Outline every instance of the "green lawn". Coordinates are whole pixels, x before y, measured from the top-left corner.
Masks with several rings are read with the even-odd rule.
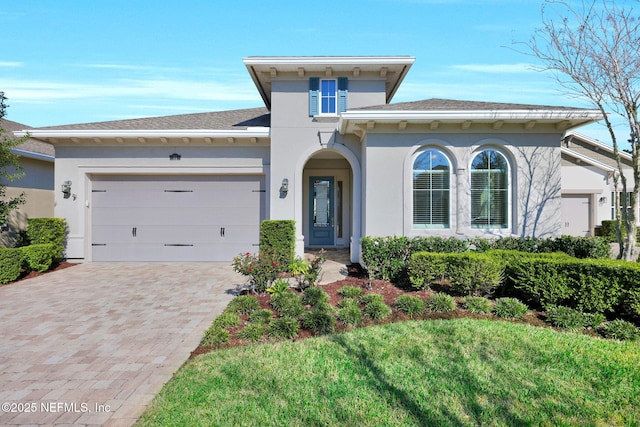
[[[141,419],[138,425],[294,426],[323,425],[376,426],[502,426],[608,426],[640,424],[640,343],[613,341],[501,321],[458,320],[414,321],[360,329],[350,332],[296,342],[284,342],[214,351],[186,364],[164,388]]]

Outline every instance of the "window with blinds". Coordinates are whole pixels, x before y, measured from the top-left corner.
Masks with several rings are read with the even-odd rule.
[[[473,160],[471,170],[471,227],[476,228],[508,228],[509,191],[508,166],[507,159],[496,150],[488,149],[479,153]]]
[[[413,228],[449,228],[450,218],[450,168],[448,160],[439,150],[429,149],[424,151],[415,159],[413,170]]]

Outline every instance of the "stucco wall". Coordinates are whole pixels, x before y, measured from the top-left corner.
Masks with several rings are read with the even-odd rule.
[[[557,235],[560,229],[560,134],[529,134],[525,135],[505,133],[488,134],[480,133],[403,133],[368,132],[364,159],[363,180],[366,184],[363,226],[363,234],[375,236],[398,235],[434,235],[466,237],[476,236],[491,237],[514,235],[534,235],[542,237]],[[475,153],[484,148],[495,148],[506,156],[510,164],[510,219],[508,228],[487,230],[470,228],[470,165]],[[413,156],[417,151],[426,146],[438,148],[449,157],[451,164],[450,188],[451,214],[450,229],[412,229],[412,178]]]

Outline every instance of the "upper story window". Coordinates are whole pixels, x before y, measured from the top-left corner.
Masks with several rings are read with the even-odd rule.
[[[508,228],[509,196],[509,166],[506,157],[495,149],[485,149],[477,154],[473,160],[471,167],[471,227],[476,228]]]
[[[343,77],[335,79],[321,79],[317,77],[313,77],[309,79],[309,116],[324,115],[334,115],[346,111],[347,107],[348,89],[348,79]]]
[[[435,149],[428,149],[421,152],[416,158],[413,165],[413,228],[449,228],[450,220],[450,163],[443,153]]]

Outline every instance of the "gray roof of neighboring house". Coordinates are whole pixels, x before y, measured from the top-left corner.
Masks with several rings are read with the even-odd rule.
[[[122,120],[43,127],[37,129],[56,130],[152,130],[188,129],[242,130],[251,127],[270,127],[270,113],[265,107],[258,108],[212,112],[155,117]]]
[[[55,152],[54,147],[50,144],[30,138],[15,148],[37,154],[55,157]],[[0,119],[0,128],[4,129],[5,132],[11,132],[31,129],[31,127],[19,123],[4,119]],[[8,135],[11,137],[14,135]]]
[[[432,98],[424,100],[379,105],[377,106],[371,106],[355,109],[356,110],[381,110],[414,111],[456,111],[511,110],[581,110],[581,108],[554,106],[549,106],[525,104],[505,103],[456,100]]]

